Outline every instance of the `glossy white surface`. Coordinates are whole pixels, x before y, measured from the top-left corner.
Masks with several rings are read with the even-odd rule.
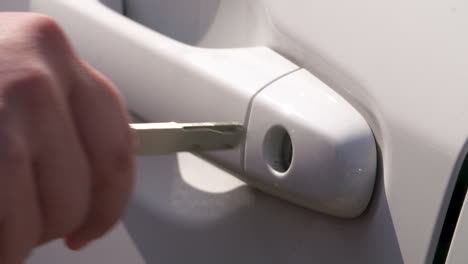
[[[247,134],[251,148],[245,152],[248,163],[244,163],[244,145],[233,151],[206,154],[209,158],[238,173],[251,184],[293,202],[324,213],[345,217],[355,217],[361,214],[367,206],[374,187],[376,159],[374,139],[366,121],[348,103],[324,84],[304,72],[287,75],[299,68],[267,48],[223,49],[202,49],[186,46],[165,37],[156,32],[151,32],[109,11],[98,2],[89,0],[89,5],[48,0],[31,2],[33,9],[47,13],[57,18],[78,43],[79,50],[119,85],[128,100],[130,108],[141,116],[152,121],[175,121],[180,122],[195,121],[234,121],[244,123],[249,115],[256,118],[251,118]],[[264,169],[264,161],[260,153],[268,124],[260,120],[276,120],[290,131],[294,130],[295,158],[289,174],[281,181],[276,180],[273,172]],[[265,109],[254,105],[250,113],[251,102],[258,91],[267,86],[271,83],[284,94],[276,94],[275,101]],[[103,38],[114,39],[111,50],[104,42],[100,45],[93,45],[92,50],[82,44],[96,34],[101,34]],[[322,112],[322,118],[307,118],[314,112]],[[114,67],[131,63],[136,68]],[[290,84],[281,82],[284,75],[289,80],[293,80]],[[75,22],[86,18],[88,25]],[[180,7],[180,5],[166,3],[166,7]],[[288,106],[283,104],[283,98],[289,98]],[[275,86],[277,79],[285,87]],[[99,57],[90,57],[91,53],[99,53]],[[291,121],[287,115],[288,111],[298,112],[290,115]],[[359,152],[361,158],[356,158],[355,151]],[[89,33],[81,33],[86,26]],[[258,100],[265,104],[262,95]],[[308,103],[303,101],[305,97],[310,98]],[[318,136],[311,141],[310,135]],[[289,85],[296,86],[292,89],[287,89]],[[276,106],[284,107],[275,111]],[[305,90],[312,91],[307,96]],[[313,104],[314,108],[308,108],[309,104]],[[150,5],[147,10],[155,9]]]
[[[468,35],[464,33],[468,30],[468,2],[455,0],[401,0],[386,2],[361,0],[344,2],[314,0],[300,1],[271,0],[264,3],[269,12],[275,31],[269,44],[318,76],[359,108],[373,129],[381,150],[381,177],[373,206],[378,210],[362,220],[364,224],[368,220],[366,232],[360,234],[368,243],[368,252],[400,252],[384,259],[388,263],[416,263],[431,262],[449,200],[458,173],[460,158],[467,152],[468,126],[468,76],[466,72],[468,65]],[[382,263],[382,255],[368,253],[370,263]],[[333,232],[343,226],[330,225],[325,231]],[[382,229],[386,229],[386,235],[382,234]],[[329,242],[334,239],[322,238]]]
[[[299,68],[271,50],[263,47],[240,49],[210,50],[187,46],[141,26],[112,11],[96,0],[77,1],[51,0],[34,0],[30,3],[33,10],[53,15],[68,32],[79,52],[116,83],[124,95],[131,109],[149,122],[235,122],[244,123],[250,101],[256,92],[276,79]],[[241,148],[215,153],[204,153],[209,157],[226,167],[238,171],[242,168]],[[94,39],[99,36],[100,42]]]
[[[268,33],[265,26],[268,22],[263,8],[259,8],[261,4],[259,1],[245,0],[155,0],[149,1],[145,0],[127,0],[125,3],[125,15],[161,33],[184,43],[195,46],[214,48],[225,48],[257,46],[265,41]],[[112,0],[119,3],[119,0]]]
[[[273,48],[322,79],[360,110],[370,124],[376,136],[380,152],[379,176],[371,205],[364,215],[355,220],[341,220],[301,209],[244,188],[220,196],[194,190],[177,178],[178,173],[171,162],[141,163],[140,184],[156,195],[141,209],[142,200],[135,200],[129,225],[147,257],[182,263],[188,262],[213,263],[224,261],[234,263],[420,263],[431,262],[460,161],[459,156],[466,153],[466,142],[468,137],[467,90],[468,3],[460,0],[399,0],[386,2],[361,0],[342,2],[315,0],[258,0],[259,11],[268,15],[266,45]],[[204,221],[197,221],[188,216],[198,213],[217,216]],[[218,174],[211,171],[210,175],[200,175],[196,184],[202,185]],[[174,203],[183,208],[185,218],[174,212]],[[90,53],[89,58],[97,61],[101,53]],[[89,46],[78,38],[74,41],[84,47]]]
[[[367,207],[374,188],[376,169],[376,150],[374,138],[366,122],[356,110],[332,89],[305,70],[299,70],[273,83],[260,92],[254,99],[250,113],[245,153],[246,182],[252,182],[268,192],[320,212],[342,217],[355,217],[360,215]],[[271,145],[281,141],[281,138],[275,138],[273,142],[266,142],[268,133],[279,133],[272,130],[279,126],[287,132],[292,140],[292,162],[287,171],[277,169],[269,164],[273,158],[275,162],[281,162],[281,157],[269,157],[269,155],[281,155],[277,149],[271,149]]]

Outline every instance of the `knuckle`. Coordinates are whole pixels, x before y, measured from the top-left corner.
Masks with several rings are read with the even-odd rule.
[[[33,22],[38,28],[49,29],[53,28],[54,29],[58,28],[58,23],[51,17],[43,14],[35,13],[31,13],[31,15],[30,16]]]
[[[114,104],[121,104],[121,100],[120,95],[117,89],[112,82],[105,77],[100,73],[96,71],[92,74],[93,79],[97,85],[96,87],[104,98],[108,98],[109,101]]]
[[[48,16],[31,12],[30,14],[24,15],[18,24],[16,30],[18,33],[12,32],[12,34],[16,34],[20,42],[20,46],[23,47],[23,51],[27,51],[32,52],[37,55],[46,55],[52,53],[65,55],[65,52],[70,50],[67,39],[63,30],[56,20]]]
[[[20,97],[22,101],[27,100],[29,105],[30,102],[44,103],[43,101],[37,102],[37,100],[50,97],[54,83],[53,75],[50,69],[40,63],[29,63],[31,64],[21,67],[21,71],[17,71],[17,75],[11,82],[7,87],[4,92],[4,96],[11,99],[15,98]]]
[[[18,80],[18,84],[23,87],[29,88],[34,87],[39,87],[43,88],[48,87],[53,83],[53,75],[50,69],[44,65],[38,63],[35,65],[31,64],[23,68],[23,74],[22,78]]]
[[[89,80],[96,89],[96,92],[100,93],[100,95],[104,97],[114,101],[114,103],[121,103],[121,98],[117,88],[111,80],[110,80],[100,72],[85,62],[82,62],[82,65],[89,78]]]
[[[36,40],[45,41],[55,40],[59,40],[63,37],[63,33],[61,28],[57,22],[52,18],[48,16],[35,13],[31,13],[28,17],[25,22],[25,26],[29,32],[31,32],[33,36],[37,38]]]
[[[53,53],[56,53],[64,50],[64,47],[68,47],[68,43],[65,34],[58,23],[52,18],[45,15],[34,13],[19,13],[14,16],[13,22],[7,23],[8,26],[4,28],[0,28],[2,35],[6,36],[2,42],[0,48],[7,48],[8,51],[11,51],[13,58],[16,54],[18,58],[25,58],[22,54],[28,54],[38,56],[42,56]]]

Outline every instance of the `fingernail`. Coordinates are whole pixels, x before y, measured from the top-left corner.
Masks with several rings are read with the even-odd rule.
[[[90,242],[91,241],[79,241],[74,239],[70,237],[66,237],[64,241],[66,245],[69,249],[74,251],[78,251],[82,249],[87,246]]]

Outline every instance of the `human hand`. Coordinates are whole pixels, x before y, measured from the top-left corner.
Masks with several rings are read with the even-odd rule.
[[[126,205],[132,186],[134,140],[128,125],[129,121],[123,104],[116,89],[108,80],[77,57],[57,23],[45,16],[29,13],[0,13],[0,264],[19,264],[29,253],[32,248],[54,239],[66,237],[69,248],[78,249],[107,232],[120,217]]]

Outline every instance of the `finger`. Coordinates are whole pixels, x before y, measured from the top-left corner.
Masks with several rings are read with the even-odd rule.
[[[32,248],[36,245],[41,233],[41,217],[39,205],[37,201],[37,194],[31,169],[29,155],[24,142],[21,142],[21,136],[17,133],[13,134],[4,130],[11,128],[10,124],[6,125],[0,123],[2,127],[0,131],[0,166],[1,170],[0,181],[0,191],[2,194],[2,215],[0,219],[0,263],[5,264],[13,264],[20,263],[29,253]]]
[[[126,206],[132,186],[132,178],[134,164],[133,147],[133,138],[128,125],[129,120],[124,106],[118,94],[112,85],[98,73],[86,66],[88,73],[78,87],[73,87],[70,99],[75,122],[80,134],[81,141],[85,148],[92,172],[92,198],[87,218],[81,227],[68,238],[67,242],[70,247],[76,249],[80,248],[89,242],[103,235],[114,225],[122,214]]]
[[[62,92],[56,79],[42,66],[32,70],[11,87],[6,95],[9,103],[14,108],[15,120],[19,120],[23,131],[27,132],[25,136],[31,149],[31,158],[39,195],[42,216],[43,232],[40,243],[56,238],[62,237],[76,229],[84,220],[88,209],[90,192],[90,172],[84,151],[80,144],[66,101],[66,96]]]
[[[77,229],[85,219],[89,204],[91,192],[91,178],[89,165],[71,119],[70,113],[53,100],[49,100],[49,105],[35,115],[39,123],[30,122],[35,126],[33,139],[37,150],[34,154],[34,170],[41,201],[43,218],[43,232],[41,243],[65,236]]]
[[[38,181],[37,183],[41,201],[43,218],[43,225],[44,231],[41,239],[41,243],[47,242],[54,239],[64,237],[78,228],[85,219],[89,204],[91,191],[90,182],[90,171],[84,154],[80,148],[75,136],[71,133],[70,129],[66,128],[62,131],[52,131],[48,134],[53,136],[54,140],[44,142],[44,145],[35,162],[34,170]]]

